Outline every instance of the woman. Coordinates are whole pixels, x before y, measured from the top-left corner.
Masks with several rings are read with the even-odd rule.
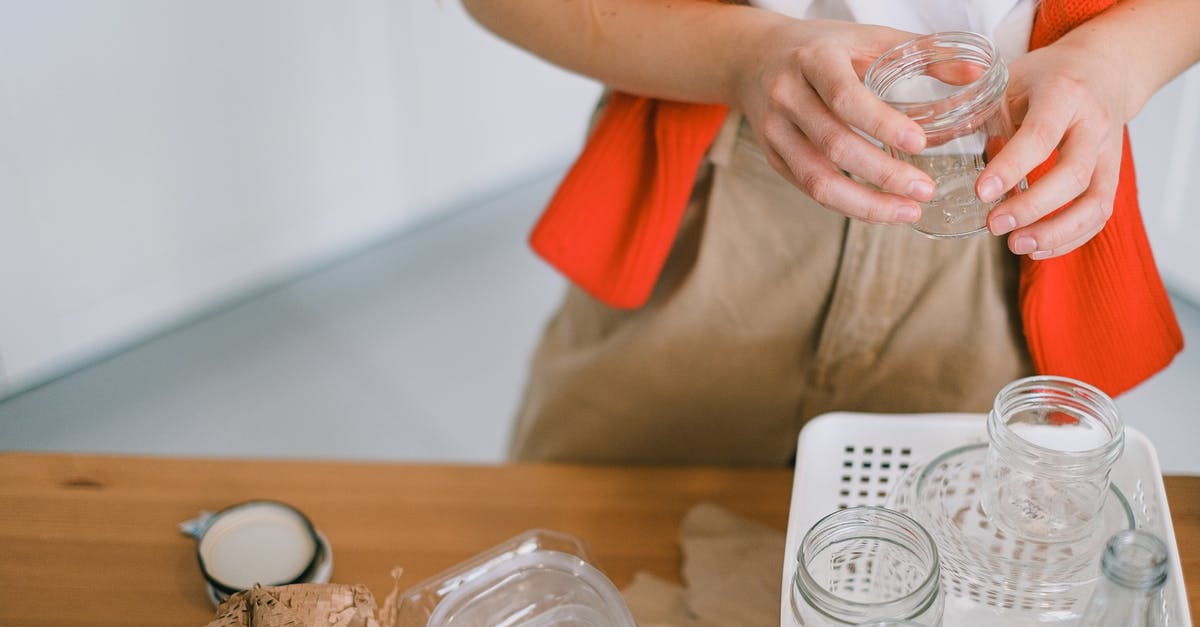
[[[1181,347],[1181,336],[1144,242],[1122,128],[1154,92],[1200,57],[1200,1],[1010,0],[970,3],[924,0],[882,3],[859,0],[763,0],[760,7],[684,0],[465,0],[474,17],[500,35],[556,64],[598,79],[615,91],[628,112],[648,101],[652,125],[706,109],[677,102],[725,104],[732,112],[703,155],[683,215],[648,297],[631,308],[599,289],[571,288],[539,347],[512,447],[516,458],[614,462],[785,463],[794,452],[796,434],[806,419],[831,410],[895,412],[984,411],[1002,384],[1037,370],[1059,374],[1096,373],[1092,381],[1116,395],[1165,365]],[[1058,149],[1058,158],[1028,189],[997,205],[988,216],[989,236],[949,242],[925,240],[896,225],[914,222],[935,191],[929,177],[879,150],[853,129],[907,152],[919,152],[926,142],[920,127],[867,92],[861,77],[871,60],[914,34],[877,23],[919,30],[976,30],[992,36],[1011,59],[1008,99],[1021,128],[980,175],[975,192],[986,203],[1008,192]],[[1061,309],[1056,294],[1096,269],[1105,276],[1107,243],[1086,245],[1105,228],[1115,204],[1134,234],[1105,233],[1113,242],[1132,240],[1140,271],[1110,284],[1133,287],[1144,354],[1121,357],[1117,348],[1126,294],[1086,293]],[[1071,268],[1044,297],[1031,277]],[[569,178],[554,203],[578,203],[585,194]],[[1080,326],[1103,328],[1099,343],[1073,331]],[[660,133],[652,168],[672,141]],[[576,171],[601,158],[585,149]],[[611,135],[612,119],[602,118],[596,135]],[[1076,317],[1071,306],[1094,312],[1098,319]],[[1036,50],[1024,53],[1032,32]],[[1113,354],[1093,359],[1092,348]]]

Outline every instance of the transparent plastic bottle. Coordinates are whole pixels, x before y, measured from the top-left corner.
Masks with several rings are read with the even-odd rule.
[[[1158,627],[1168,625],[1163,597],[1163,588],[1167,578],[1169,552],[1165,544],[1155,535],[1138,529],[1117,533],[1108,541],[1101,560],[1101,577],[1079,624],[1089,627]]]
[[[855,507],[837,511],[818,521],[805,535],[798,550],[791,594],[793,615],[800,627],[822,627],[875,624],[882,620],[906,620],[922,626],[940,627],[944,608],[938,552],[933,540],[923,527],[906,515],[881,507]]]
[[[865,84],[877,96],[922,126],[927,140],[926,149],[916,155],[889,149],[895,158],[911,163],[929,175],[936,185],[935,197],[922,205],[922,216],[912,227],[919,232],[932,238],[959,238],[986,231],[986,214],[1005,197],[992,202],[983,202],[975,195],[975,184],[980,172],[1012,136],[1014,129],[1005,98],[1008,79],[1007,69],[992,41],[981,35],[968,32],[943,32],[919,37],[899,45],[880,56],[865,73]],[[1027,185],[1022,181],[1016,188],[1022,191]]]

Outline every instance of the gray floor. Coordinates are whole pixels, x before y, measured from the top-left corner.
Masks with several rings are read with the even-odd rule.
[[[527,250],[526,233],[553,188],[557,173],[515,188],[445,220],[391,240],[306,277],[219,312],[0,403],[0,448],[214,456],[301,457],[485,462],[501,460],[531,349],[562,288],[562,281]],[[1200,473],[1200,418],[1200,353],[1191,347],[1165,372],[1118,400],[1128,422],[1151,436],[1166,471]],[[1200,342],[1200,311],[1184,303],[1175,303],[1189,341]]]

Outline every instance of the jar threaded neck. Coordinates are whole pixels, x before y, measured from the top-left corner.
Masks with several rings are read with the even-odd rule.
[[[1058,477],[1081,477],[1108,470],[1124,451],[1124,426],[1114,401],[1107,395],[1093,386],[1066,377],[1048,376],[1035,376],[1017,380],[1004,387],[997,395],[987,421],[989,439],[993,447],[1035,472],[1044,471]],[[1088,435],[1096,440],[1097,445],[1068,448],[1037,442],[1017,432],[1015,426],[1037,427],[1042,425],[1060,427],[1073,424],[1089,428]]]
[[[797,565],[792,588],[794,610],[797,603],[803,603],[828,618],[842,624],[855,625],[865,621],[891,617],[913,618],[924,615],[940,598],[940,566],[937,548],[932,538],[922,526],[907,515],[886,508],[865,506],[839,510],[818,521],[805,536],[797,553]],[[811,561],[844,543],[853,546],[857,559],[880,547],[903,555],[911,567],[919,569],[920,577],[914,579],[910,586],[892,590],[893,594],[877,598],[852,598],[835,586],[826,586],[810,569]],[[852,574],[857,566],[844,562],[843,566]],[[884,573],[861,573],[857,574],[877,575],[882,578]],[[858,594],[863,590],[848,586]]]
[[[1147,591],[1157,589],[1165,583],[1167,576],[1169,552],[1165,544],[1157,537],[1147,532],[1136,530],[1127,530],[1114,535],[1107,544],[1101,560],[1102,572],[1110,581],[1130,589]]]
[[[874,94],[921,125],[932,143],[938,143],[940,136],[952,137],[962,129],[976,127],[980,121],[991,117],[999,106],[1003,106],[1003,97],[1008,81],[1007,70],[994,43],[984,35],[962,31],[948,31],[919,37],[892,48],[875,60],[866,72],[864,82]],[[920,77],[933,77],[949,89],[949,93],[919,96],[902,93],[899,87]]]

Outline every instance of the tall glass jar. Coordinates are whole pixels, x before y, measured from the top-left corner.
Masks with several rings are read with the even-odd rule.
[[[818,521],[805,535],[798,550],[791,594],[791,603],[795,619],[800,627],[820,627],[854,625],[884,620],[906,620],[930,627],[940,626],[944,602],[941,590],[938,551],[931,537],[921,525],[906,515],[881,507],[856,507],[837,511]]]
[[[1090,533],[1109,493],[1110,470],[1124,450],[1124,426],[1113,400],[1095,387],[1073,379],[1051,376],[1036,376],[1013,381],[999,392],[987,421],[989,443],[981,497],[981,504],[991,523],[1008,533],[1024,539],[1041,542],[1063,542],[1078,539]]]
[[[1004,96],[1008,79],[1007,69],[992,41],[981,35],[968,32],[942,32],[916,38],[897,46],[880,56],[865,73],[865,85],[877,96],[921,125],[927,138],[926,148],[920,154],[911,154],[889,147],[892,156],[916,166],[931,177],[936,186],[935,197],[922,205],[922,217],[912,226],[918,231],[933,238],[956,238],[986,231],[986,216],[1005,197],[986,203],[976,196],[975,187],[980,172],[1013,135],[1013,125]],[[1017,189],[1026,188],[1023,180]]]

